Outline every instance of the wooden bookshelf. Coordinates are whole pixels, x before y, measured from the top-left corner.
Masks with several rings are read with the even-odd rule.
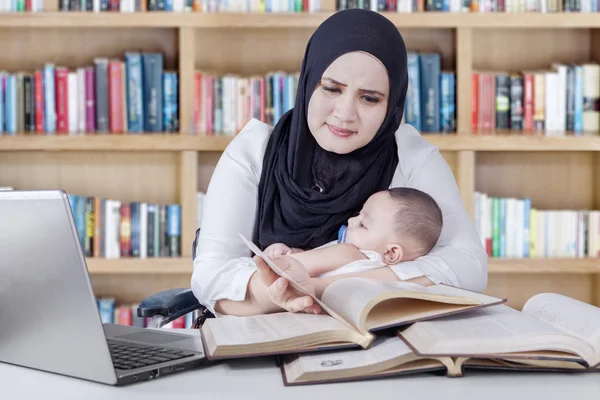
[[[84,12],[0,13],[0,38],[7,48],[0,56],[0,68],[8,71],[33,70],[48,62],[73,68],[91,64],[95,57],[123,58],[125,50],[162,52],[165,57],[165,69],[179,71],[180,131],[174,134],[48,136],[19,134],[15,137],[0,136],[0,184],[24,189],[61,187],[71,193],[102,196],[128,201],[168,202],[182,204],[182,256],[178,258],[104,260],[89,258],[88,264],[96,295],[116,296],[119,302],[132,303],[163,289],[189,287],[192,268],[191,247],[196,225],[196,191],[205,191],[217,161],[232,138],[192,133],[194,70],[207,69],[224,73],[263,74],[274,69],[298,71],[307,41],[316,27],[331,14],[336,2],[327,0],[323,4],[324,12],[303,14],[175,13],[90,13]],[[453,172],[466,208],[473,215],[475,190],[495,196],[530,197],[537,207],[552,209],[600,209],[600,135],[556,137],[527,135],[522,132],[472,132],[471,127],[471,73],[476,70],[517,71],[548,68],[552,62],[600,61],[600,18],[594,13],[513,13],[457,14],[427,12],[419,14],[383,13],[400,29],[409,51],[439,52],[442,56],[442,69],[456,71],[457,111],[457,133],[422,135],[439,148]],[[520,307],[530,295],[543,291],[560,292],[600,306],[600,259],[490,259],[487,293],[508,297],[510,306]]]

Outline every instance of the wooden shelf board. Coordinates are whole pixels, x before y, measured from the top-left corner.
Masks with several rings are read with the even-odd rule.
[[[18,13],[0,14],[0,26],[7,27],[45,28],[50,27],[70,28],[87,27],[109,28],[122,27],[126,28],[137,27],[176,28],[180,27],[213,28],[219,27],[230,28],[305,28],[314,29],[328,17],[332,15],[331,11],[312,13],[193,13],[157,12],[117,13],[101,12],[103,13],[49,11],[36,13]],[[399,27],[418,28],[454,28],[458,27],[489,28],[594,28],[600,27],[600,20],[595,13],[449,13],[440,12],[408,13],[382,12],[386,17]]]
[[[90,258],[86,259],[89,273],[93,275],[108,274],[142,274],[146,275],[159,274],[192,274],[192,262],[191,258],[166,258],[148,258],[144,259],[138,258],[130,258],[112,259]]]
[[[107,259],[87,258],[88,269],[91,275],[110,274],[122,275],[131,274],[141,274],[145,275],[162,274],[168,275],[179,274],[192,274],[192,258],[148,258],[144,259],[136,258]],[[586,258],[582,259],[560,258],[545,259],[541,258],[533,259],[508,259],[488,258],[489,274],[507,273],[514,274],[549,273],[600,274],[600,258]]]
[[[513,132],[511,133],[499,131],[501,132],[467,135],[461,135],[421,134],[442,150],[449,151],[469,150],[478,151],[600,151],[600,136],[574,136],[554,137],[550,136],[525,134],[521,132]]]
[[[140,135],[125,134],[121,135],[81,135],[77,136],[61,135],[50,136],[40,135],[34,135],[4,136],[0,137],[0,152],[5,151],[183,151],[187,150],[198,151],[223,151],[231,141],[232,137],[196,135],[162,134],[145,133]],[[436,134],[422,133],[423,137],[444,151],[600,151],[600,136],[562,137],[528,136],[520,134],[502,135],[474,135]]]
[[[93,134],[72,136],[68,135],[56,135],[52,136],[40,135],[34,135],[4,136],[0,137],[0,151],[128,151],[179,151],[207,147],[211,144],[195,136],[186,136],[175,134],[153,133],[144,133],[139,135],[129,134],[118,135],[114,134]]]
[[[89,12],[71,12],[49,11],[47,12],[23,13],[0,13],[0,26],[5,27],[47,28],[51,27],[64,28],[73,28],[90,27],[109,28],[122,27],[126,28],[139,27],[153,27],[176,28],[182,25],[178,13],[166,12],[150,12],[126,13],[104,12],[97,13]]]
[[[588,274],[595,273],[600,274],[600,258],[557,258],[511,259],[488,258],[488,269],[490,274],[499,273],[521,274],[540,273],[567,273]]]

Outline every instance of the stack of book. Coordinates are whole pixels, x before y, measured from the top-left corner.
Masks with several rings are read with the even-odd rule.
[[[600,258],[600,210],[542,210],[532,205],[531,198],[496,197],[477,191],[475,195],[475,224],[477,230],[489,256],[501,258]]]
[[[134,257],[141,258],[172,257],[181,257],[181,204],[161,204],[138,201],[125,201],[95,196],[68,194],[74,219],[83,252],[86,257],[113,259]]]
[[[481,133],[497,130],[517,130],[526,135],[539,134],[549,136],[575,136],[590,135],[597,136],[600,132],[600,111],[596,105],[600,100],[600,64],[593,62],[568,64],[554,63],[546,69],[537,69],[522,71],[498,71],[476,70],[472,76],[472,130]]]
[[[207,358],[212,360],[277,355],[284,385],[298,385],[366,379],[434,371],[453,377],[462,376],[468,369],[484,369],[518,371],[600,371],[600,308],[563,295],[546,293],[532,296],[520,312],[506,305],[507,300],[442,284],[427,287],[408,282],[389,282],[356,277],[339,280],[330,284],[319,299],[274,264],[251,243],[245,241],[254,253],[262,256],[273,270],[290,281],[291,285],[304,294],[310,295],[323,311],[319,314],[285,312],[255,316],[226,316],[206,320],[201,328]]]
[[[282,115],[294,106],[299,76],[298,72],[271,71],[263,75],[242,76],[235,74],[225,74],[221,75],[208,71],[200,70],[195,72],[194,105],[194,132],[214,136],[233,136],[242,129],[249,119],[255,118],[271,125],[275,125]],[[410,124],[423,133],[456,133],[456,80],[454,71],[446,71],[442,69],[441,57],[440,53],[424,53],[408,52],[408,69],[409,81],[403,118],[404,122]]]
[[[34,71],[9,72],[0,70],[0,135],[67,135],[90,134],[140,134],[144,132],[156,133],[161,132],[176,133],[179,128],[179,118],[178,73],[164,70],[164,56],[160,53],[125,52],[123,60],[99,57],[94,59],[93,65],[74,68],[48,63]]]
[[[321,0],[273,0],[257,1],[235,0],[222,1],[214,0],[84,0],[59,0],[59,7],[61,11],[73,11],[112,12],[150,12],[154,11],[167,12],[198,12],[207,13],[230,12],[274,13],[281,12],[291,13],[308,12],[321,12]]]
[[[337,9],[364,8],[379,11],[406,13],[439,12],[470,13],[511,12],[509,13],[524,12],[554,13],[561,12],[599,12],[598,3],[591,0],[502,0],[495,1],[475,0],[443,0],[433,1],[411,0],[337,0]]]

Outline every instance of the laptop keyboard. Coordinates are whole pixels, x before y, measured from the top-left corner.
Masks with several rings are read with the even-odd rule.
[[[112,360],[115,368],[124,370],[128,370],[157,364],[193,356],[195,353],[187,351],[153,346],[146,346],[115,341],[108,339],[108,344]]]

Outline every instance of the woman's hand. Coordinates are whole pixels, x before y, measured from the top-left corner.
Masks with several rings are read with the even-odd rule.
[[[267,288],[267,294],[272,303],[285,310],[292,312],[304,312],[317,314],[321,312],[320,306],[314,302],[311,297],[293,288],[286,278],[281,277],[272,270],[260,256],[255,256],[254,260],[258,268],[257,273],[261,280]],[[271,259],[279,268],[292,278],[293,278],[298,285],[309,293],[315,295],[315,289],[312,280],[304,266],[297,260],[291,257],[282,256]]]
[[[274,243],[267,247],[263,252],[271,260],[279,256],[284,255],[292,254],[294,252],[291,248],[286,245],[282,243]]]

